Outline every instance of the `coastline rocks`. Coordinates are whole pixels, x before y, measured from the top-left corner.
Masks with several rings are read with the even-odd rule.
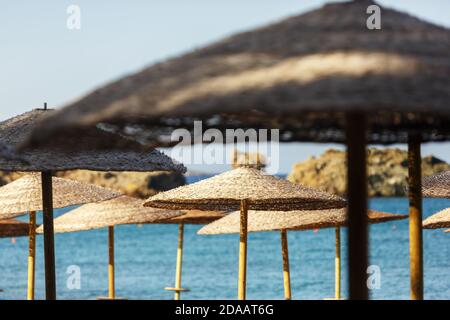
[[[408,172],[407,152],[399,149],[380,149],[372,148],[368,150],[368,192],[370,197],[388,197],[405,196],[405,188],[407,180]],[[331,149],[328,150],[319,157],[309,157],[306,161],[295,164],[292,171],[288,176],[289,181],[302,184],[327,191],[336,194],[345,196],[346,190],[346,154],[342,151]],[[450,165],[435,157],[428,156],[422,159],[422,175],[426,176],[446,170],[450,170]]]
[[[244,166],[254,168],[260,170],[264,169],[266,166],[266,159],[264,155],[256,152],[243,152],[239,151],[236,149],[234,149],[231,155],[232,163],[232,168],[235,169]]]

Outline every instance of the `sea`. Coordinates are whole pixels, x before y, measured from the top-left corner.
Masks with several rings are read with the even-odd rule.
[[[163,289],[174,286],[178,230],[176,225],[153,224],[149,225],[124,225],[116,227],[115,240],[116,296],[128,299],[173,299],[173,293]],[[237,299],[238,248],[239,235],[219,235],[201,236],[196,234],[201,226],[187,225],[185,229],[182,287],[191,290],[182,294],[182,299]],[[57,299],[93,299],[107,295],[108,281],[108,260],[107,229],[55,235]],[[292,231],[288,233],[292,291],[293,299],[307,300],[332,298],[334,294],[335,229],[307,231]],[[409,299],[409,253],[408,220],[403,220],[370,226],[370,298],[375,299]],[[280,235],[277,231],[249,234],[248,252],[247,299],[283,299],[283,280]],[[446,234],[441,230],[423,230],[424,256],[424,283],[426,299],[450,299],[450,233]],[[26,299],[28,242],[27,237],[0,239],[0,300],[15,299]],[[408,202],[406,198],[371,198],[370,208],[386,212],[404,214],[408,213]],[[38,235],[36,262],[36,299],[45,299],[43,238]],[[424,199],[424,218],[450,206],[450,199]],[[346,228],[342,232],[342,297],[347,297]],[[74,207],[55,210],[55,217],[67,212]],[[200,180],[208,176],[194,176],[188,178],[188,183]],[[42,217],[38,212],[38,223]],[[28,217],[21,217],[24,222]]]

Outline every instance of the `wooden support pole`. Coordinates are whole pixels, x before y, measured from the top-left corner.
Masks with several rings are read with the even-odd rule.
[[[348,216],[349,224],[348,233],[349,285],[349,298],[353,300],[363,300],[368,299],[367,277],[368,257],[368,248],[367,195],[366,138],[367,131],[366,116],[362,113],[353,112],[347,114],[346,119],[347,162],[347,184]]]
[[[340,301],[341,297],[341,248],[340,227],[336,227],[335,231],[336,243],[335,268],[335,299]]]
[[[423,300],[423,256],[422,225],[422,211],[421,168],[421,156],[420,137],[410,136],[408,146],[408,163],[409,173],[408,180],[409,212],[410,242],[410,296],[412,300]]]
[[[109,226],[108,229],[108,252],[109,256],[108,273],[108,299],[114,300],[115,298],[115,265],[114,244],[114,226]]]
[[[246,200],[241,200],[240,213],[240,235],[239,258],[238,285],[238,300],[246,300],[246,278],[247,256],[247,234],[248,212],[248,206]]]
[[[291,300],[292,298],[291,290],[290,275],[290,269],[289,260],[288,245],[287,232],[284,228],[281,232],[282,255],[283,263],[283,268],[284,286],[284,290],[285,300]]]
[[[28,267],[28,276],[27,299],[29,300],[34,300],[35,296],[35,259],[36,237],[36,212],[32,210],[29,214],[29,244]]]
[[[42,187],[43,214],[44,234],[44,248],[45,270],[46,300],[56,300],[56,287],[55,264],[54,241],[53,214],[52,174],[49,170],[41,173]]]
[[[174,299],[176,300],[180,300],[181,290],[180,292],[181,287],[182,275],[182,267],[183,251],[184,229],[184,224],[179,224],[178,241],[177,256],[176,267],[176,271],[175,288],[178,289],[174,294]]]

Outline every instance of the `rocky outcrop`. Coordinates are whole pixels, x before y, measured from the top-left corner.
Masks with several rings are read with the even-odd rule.
[[[368,150],[368,192],[371,197],[381,197],[405,196],[405,189],[408,173],[407,152],[399,149],[377,149],[373,148]],[[333,193],[341,195],[345,195],[346,191],[346,156],[345,152],[331,149],[327,151],[319,157],[311,157],[305,161],[294,165],[292,172],[288,175],[288,180],[324,190]],[[450,165],[439,159],[432,156],[429,156],[422,159],[422,172],[424,177],[439,172],[446,170],[450,170]]]
[[[265,168],[266,166],[266,161],[265,156],[261,154],[256,152],[252,153],[253,152],[241,152],[236,149],[234,149],[231,155],[232,163],[232,167],[233,169],[244,166],[249,167],[255,168],[260,170]]]
[[[130,196],[141,198],[146,198],[159,192],[168,190],[185,184],[185,178],[182,174],[171,172],[102,172],[82,170],[59,172],[55,175],[62,177],[79,181],[98,185],[122,192]],[[2,172],[0,175],[0,184],[4,185],[20,177],[24,173],[8,173]]]

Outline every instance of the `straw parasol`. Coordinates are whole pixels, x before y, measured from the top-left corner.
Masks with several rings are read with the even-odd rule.
[[[221,212],[211,211],[192,210],[188,211],[184,211],[184,214],[179,216],[175,217],[159,222],[165,224],[178,224],[178,238],[177,257],[176,264],[175,287],[166,287],[165,290],[174,291],[174,300],[180,300],[181,296],[181,292],[186,292],[190,289],[182,288],[181,284],[182,274],[183,249],[184,235],[184,224],[192,224],[199,225],[208,224],[225,216],[225,213]]]
[[[0,220],[0,238],[10,237],[14,237],[27,236],[29,231],[29,224],[27,223],[12,219],[10,220]]]
[[[447,208],[429,217],[423,221],[423,228],[428,229],[449,228],[450,228],[450,208]]]
[[[0,238],[17,237],[23,236],[27,236],[29,231],[29,227],[28,223],[23,222],[16,220],[12,219],[10,220],[0,220]],[[0,292],[2,292],[1,288]]]
[[[4,186],[0,187],[0,219],[7,219],[23,215],[29,212],[29,248],[28,271],[28,291],[27,296],[30,301],[34,299],[35,252],[36,242],[36,212],[43,209],[41,186],[42,186],[41,175],[37,174],[29,174]],[[119,197],[120,193],[101,187],[62,178],[52,177],[53,208],[58,208],[98,201]]]
[[[422,190],[423,196],[427,197],[442,198],[446,198],[450,199],[450,171],[443,171],[445,172],[438,173],[434,175],[430,176],[424,178],[422,186]]]
[[[335,299],[339,300],[341,296],[340,283],[341,274],[340,257],[340,228],[348,225],[348,218],[347,209],[343,208],[341,209],[320,210],[306,211],[271,211],[267,212],[261,211],[249,211],[249,215],[248,232],[281,231],[281,237],[283,265],[285,298],[287,300],[291,299],[290,273],[288,247],[287,235],[287,231],[296,231],[329,228],[336,228],[335,285]],[[210,235],[239,233],[239,212],[234,212],[221,219],[210,224],[199,230],[198,234],[205,235]],[[379,212],[369,209],[368,216],[369,223],[380,223],[408,218],[406,215],[402,215]]]
[[[42,180],[42,207],[44,215],[43,224],[46,231],[44,235],[45,274],[46,280],[46,299],[56,299],[55,259],[54,254],[53,218],[52,171],[78,169],[84,169],[104,171],[143,171],[166,170],[185,172],[185,167],[159,152],[144,146],[138,143],[95,127],[88,127],[81,132],[70,130],[47,141],[45,145],[38,147],[23,147],[19,155],[12,154],[8,151],[6,159],[0,157],[0,170],[11,171],[22,171],[41,172]],[[54,112],[44,104],[44,108],[30,111],[0,123],[0,142],[8,146],[8,150],[15,149],[22,145],[43,117]]]
[[[423,299],[423,262],[421,228],[422,213],[421,196],[420,142],[450,140],[450,111],[448,107],[450,80],[450,30],[378,4],[382,11],[381,30],[368,30],[367,24],[369,6],[377,4],[371,0],[357,0],[326,4],[321,8],[249,31],[228,37],[208,46],[155,65],[113,82],[70,104],[44,122],[31,138],[31,143],[37,143],[69,128],[81,127],[101,122],[111,122],[124,129],[131,123],[142,123],[151,128],[149,137],[165,144],[173,128],[186,128],[193,131],[194,119],[204,120],[203,127],[214,127],[224,130],[234,128],[279,128],[281,141],[343,142],[347,145],[348,161],[349,241],[349,276],[350,298],[367,299],[366,272],[368,261],[368,236],[366,216],[359,213],[367,211],[367,179],[365,151],[367,143],[387,144],[392,143],[408,143],[410,158],[409,162],[411,295],[412,299]]]
[[[121,196],[110,200],[86,204],[59,217],[54,220],[54,232],[59,233],[85,231],[95,229],[104,228],[108,228],[108,249],[109,255],[108,278],[108,295],[107,299],[116,299],[115,288],[114,243],[114,226],[118,225],[129,224],[153,223],[164,220],[183,214],[179,211],[147,208],[142,207],[142,201],[128,196]],[[38,234],[44,232],[42,227],[37,229]]]
[[[28,174],[4,186],[0,187],[0,218],[5,219],[11,218],[23,215],[30,211],[42,211],[41,176],[38,174]],[[57,177],[52,177],[53,191],[53,204],[54,208],[60,208],[115,198],[121,194],[115,191],[94,185]]]
[[[195,183],[160,193],[148,199],[143,205],[162,208],[177,209],[220,210],[226,211],[240,209],[240,235],[239,260],[238,299],[242,300],[246,299],[246,271],[247,249],[247,209],[262,210],[280,210],[285,211],[299,209],[325,209],[340,208],[346,206],[346,201],[340,197],[289,182],[289,181],[265,174],[255,168],[241,167]]]

